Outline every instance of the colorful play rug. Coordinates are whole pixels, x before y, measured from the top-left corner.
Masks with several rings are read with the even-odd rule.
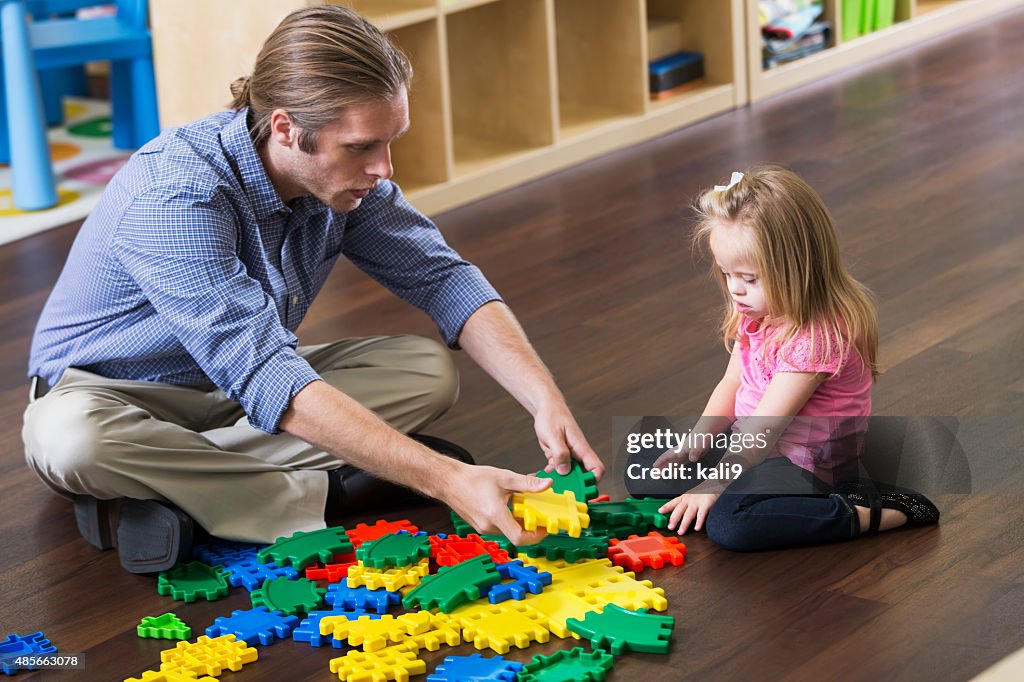
[[[58,205],[48,210],[25,212],[14,208],[11,192],[11,171],[9,166],[0,166],[0,245],[84,218],[96,204],[108,181],[130,156],[130,151],[114,149],[112,145],[110,107],[107,101],[69,98],[65,100],[65,126],[49,129],[49,142],[58,188]]]

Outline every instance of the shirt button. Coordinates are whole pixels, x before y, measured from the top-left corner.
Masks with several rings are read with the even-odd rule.
[[[291,299],[291,303],[294,305],[298,303],[299,299],[297,295],[293,295]]]

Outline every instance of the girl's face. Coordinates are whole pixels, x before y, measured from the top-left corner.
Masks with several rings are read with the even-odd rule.
[[[719,224],[710,233],[710,247],[718,267],[724,275],[727,289],[738,311],[752,320],[760,320],[768,315],[769,309],[766,295],[759,272],[750,255],[753,245],[753,236],[748,227],[732,224]]]

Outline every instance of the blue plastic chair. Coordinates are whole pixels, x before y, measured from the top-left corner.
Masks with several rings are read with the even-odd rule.
[[[123,149],[138,148],[159,133],[151,38],[147,25],[148,5],[146,0],[117,0],[117,16],[85,20],[65,19],[28,23],[25,0],[0,0],[0,27],[2,31],[3,91],[5,100],[0,107],[0,120],[6,115],[6,125],[0,129],[0,160],[9,146],[14,204],[20,210],[40,210],[56,205],[57,197],[46,137],[45,119],[37,71],[83,64],[92,61],[109,60],[111,64],[111,90],[114,146]],[[52,7],[75,4],[70,0],[45,0]]]

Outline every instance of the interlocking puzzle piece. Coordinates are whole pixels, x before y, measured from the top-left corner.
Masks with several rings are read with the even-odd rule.
[[[290,566],[278,566],[272,563],[259,563],[256,553],[253,553],[226,560],[222,567],[229,573],[228,582],[233,587],[243,587],[250,592],[258,588],[268,579],[282,578],[289,579],[299,578],[298,572]]]
[[[409,635],[401,644],[410,650],[425,649],[429,651],[437,651],[441,645],[456,646],[462,643],[462,638],[458,622],[444,614],[431,614],[428,629],[420,633]]]
[[[191,636],[191,629],[175,613],[165,613],[157,617],[149,616],[143,618],[137,628],[137,635],[141,638],[156,638],[180,640],[189,640]]]
[[[213,677],[219,676],[223,670],[240,671],[244,665],[257,661],[258,655],[256,648],[247,647],[245,642],[237,641],[233,634],[212,638],[200,636],[194,644],[186,641],[179,642],[175,648],[161,652],[161,671],[182,673],[195,675],[204,674]]]
[[[674,536],[665,537],[654,530],[645,536],[630,535],[626,540],[611,539],[608,551],[608,556],[612,562],[638,572],[646,566],[655,569],[660,569],[668,562],[674,566],[680,566],[684,564],[686,553],[686,546],[680,543],[679,538]]]
[[[401,642],[410,635],[421,634],[430,629],[431,614],[425,610],[400,616],[384,615],[376,619],[361,617],[353,621],[345,617],[329,616],[320,619],[320,630],[322,635],[330,635],[339,640],[347,640],[348,644],[355,646],[362,645],[365,652],[376,651]]]
[[[353,650],[341,657],[332,659],[329,664],[330,672],[337,674],[341,682],[385,682],[392,680],[399,682],[408,682],[410,675],[418,675],[426,672],[426,663],[418,658],[415,652],[409,651],[400,646],[396,646],[372,652]]]
[[[428,537],[424,534],[413,534],[405,532],[384,534],[377,539],[363,543],[356,551],[356,557],[364,566],[380,569],[409,566],[416,563],[422,559],[430,557],[431,547]]]
[[[607,502],[611,501],[610,495],[602,494],[587,501],[590,502]]]
[[[206,634],[209,638],[230,634],[252,646],[258,643],[265,646],[273,644],[276,638],[287,638],[294,627],[299,624],[299,619],[295,616],[285,616],[279,612],[269,612],[265,607],[261,606],[248,610],[239,610],[233,611],[230,617],[217,617],[213,624],[206,629]]]
[[[431,556],[439,566],[450,566],[478,555],[487,554],[496,564],[509,562],[508,552],[502,549],[498,543],[484,540],[481,536],[472,533],[462,537],[455,535],[442,537],[430,536]]]
[[[517,674],[523,667],[522,663],[506,660],[501,655],[485,658],[481,654],[477,653],[470,656],[449,656],[445,658],[443,664],[437,667],[434,673],[426,677],[426,682],[516,682]]]
[[[347,532],[348,536],[354,547],[358,549],[364,542],[375,540],[386,534],[405,531],[411,534],[419,533],[419,528],[405,519],[394,521],[388,521],[380,520],[370,526],[361,522]]]
[[[585,558],[596,558],[605,556],[609,542],[607,537],[582,537],[573,538],[568,535],[560,534],[549,534],[537,544],[518,547],[519,553],[532,557],[542,557],[554,560],[563,559],[572,562]]]
[[[538,492],[517,492],[512,494],[513,516],[522,520],[524,529],[528,531],[543,529],[550,533],[557,533],[563,529],[571,537],[578,538],[583,528],[588,527],[590,522],[586,503],[578,502],[572,492],[556,493],[549,489]]]
[[[257,555],[259,563],[275,562],[279,566],[290,565],[298,571],[315,562],[328,563],[335,555],[352,552],[353,547],[344,528],[339,526],[308,532],[299,531],[288,537],[278,538],[275,543],[260,550]]]
[[[562,493],[566,491],[572,492],[577,501],[585,502],[598,496],[598,492],[596,475],[592,472],[586,471],[578,461],[572,460],[569,474],[561,474],[556,471],[549,472],[542,470],[535,475],[540,478],[550,478],[553,482],[550,489],[556,493]]]
[[[227,572],[210,566],[198,561],[194,561],[183,565],[179,565],[166,572],[159,574],[157,586],[159,594],[189,603],[196,601],[200,596],[210,602],[227,596],[230,590],[227,578]]]
[[[472,526],[453,511],[451,511],[450,516],[456,535],[464,537],[477,532]],[[498,534],[485,534],[480,536],[486,541],[496,542],[503,549],[511,554],[515,552],[515,545],[505,536]]]
[[[354,552],[336,555],[329,564],[315,564],[310,566],[305,569],[305,577],[311,580],[325,580],[331,583],[337,583],[347,577],[349,567],[357,565],[357,560]]]
[[[143,673],[141,678],[126,678],[123,682],[218,682],[217,678],[206,676],[197,679],[194,673],[159,671],[154,671],[150,670]]]
[[[607,646],[613,654],[620,655],[628,651],[652,653],[667,653],[671,636],[675,621],[674,617],[649,614],[643,609],[634,611],[625,609],[610,603],[601,613],[590,613],[581,621],[572,618],[567,623],[570,630],[590,639],[592,647],[597,648]]]
[[[581,536],[594,537],[602,536],[606,539],[617,538],[624,538],[632,534],[639,534],[647,532],[650,528],[650,524],[645,523],[635,524],[613,524],[606,521],[595,521],[592,517],[590,526],[582,531]]]
[[[665,500],[657,498],[626,498],[625,500],[604,502],[590,502],[587,507],[592,520],[604,523],[637,525],[642,524],[652,525],[658,528],[667,528],[668,516],[657,511],[661,506],[665,504]]]
[[[20,656],[48,655],[57,653],[57,648],[39,631],[22,637],[16,634],[9,634],[0,644],[0,671],[7,675],[13,675],[19,670],[33,670],[38,669],[33,665],[15,665],[13,661]]]
[[[545,572],[541,572],[534,566],[525,566],[520,559],[502,564],[497,564],[497,570],[503,579],[513,581],[508,583],[502,583],[492,586],[487,593],[488,601],[494,604],[502,602],[510,598],[521,600],[525,598],[528,593],[537,594],[544,590],[544,586],[552,584],[552,574]]]
[[[336,610],[373,610],[381,614],[386,613],[390,606],[396,606],[401,603],[402,596],[399,592],[380,589],[371,589],[365,586],[351,587],[343,583],[328,585],[325,601]]]
[[[294,615],[315,610],[323,605],[326,589],[317,587],[315,583],[305,578],[290,580],[283,578],[265,581],[260,589],[253,591],[250,596],[253,607],[262,606],[267,607],[268,611],[279,611],[285,615]]]
[[[355,619],[362,616],[373,618],[380,618],[379,614],[371,614],[364,611],[343,612],[339,611],[313,611],[308,613],[298,626],[291,632],[292,640],[300,642],[306,642],[315,647],[321,647],[328,644],[335,648],[344,648],[346,642],[336,639],[330,635],[324,636],[320,630],[320,621],[325,617],[345,617],[351,619]]]
[[[480,555],[454,565],[440,568],[437,574],[427,576],[422,580],[421,584],[405,595],[402,602],[404,607],[408,609],[418,606],[424,609],[437,608],[446,613],[451,611],[462,603],[479,599],[483,591],[500,582],[501,577],[490,557],[486,555]]]
[[[193,558],[212,566],[225,565],[229,562],[250,557],[255,559],[257,553],[263,546],[247,543],[239,543],[217,539],[212,542],[193,546],[192,552]]]
[[[586,654],[581,646],[568,650],[560,650],[549,656],[536,655],[531,663],[525,665],[518,677],[519,682],[587,682],[604,680],[614,663],[614,657],[601,649]]]
[[[643,608],[663,611],[667,609],[668,603],[663,589],[653,587],[651,581],[638,581],[630,571],[622,574],[588,582],[574,582],[572,588],[587,596],[628,609],[634,609]]]
[[[507,602],[495,605],[484,603],[467,605],[451,616],[462,625],[464,639],[471,640],[477,649],[490,648],[501,655],[507,653],[512,645],[524,649],[533,642],[546,643],[550,638],[547,617],[526,604],[519,602]]]
[[[572,637],[579,640],[579,636],[569,630],[566,624],[569,618],[582,618],[591,611],[600,611],[607,602],[568,590],[548,589],[540,594],[527,596],[526,603],[548,618],[548,629],[555,635],[562,638]]]
[[[359,561],[356,566],[350,566],[346,582],[348,586],[353,587],[365,586],[372,590],[385,589],[391,591],[397,591],[404,587],[419,585],[424,576],[429,575],[429,559],[424,558],[418,563],[410,566],[386,569],[383,570],[365,566]]]

